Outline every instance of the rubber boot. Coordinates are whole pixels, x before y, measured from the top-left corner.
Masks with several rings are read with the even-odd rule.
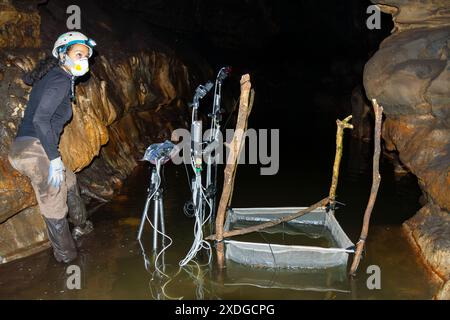
[[[74,226],[72,231],[72,235],[74,239],[79,239],[83,235],[90,233],[93,229],[93,225],[87,218],[87,211],[83,199],[81,198],[79,188],[77,184],[76,184],[69,189],[68,190],[67,197],[67,201],[69,213],[69,220]]]
[[[77,256],[77,251],[72,235],[70,231],[68,222],[66,218],[60,219],[53,219],[44,217],[48,232],[48,236],[52,246],[55,259],[59,262],[69,263],[74,260]]]

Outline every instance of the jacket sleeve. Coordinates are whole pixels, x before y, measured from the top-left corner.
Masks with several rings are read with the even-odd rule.
[[[70,81],[68,81],[62,77],[55,77],[48,80],[45,88],[35,112],[33,119],[33,124],[39,139],[50,161],[61,156],[58,149],[58,140],[54,133],[51,122],[52,117],[59,105],[60,105],[67,94],[70,87]]]

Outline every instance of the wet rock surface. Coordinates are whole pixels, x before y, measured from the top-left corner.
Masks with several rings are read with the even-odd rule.
[[[67,167],[76,172],[82,195],[88,205],[108,200],[120,189],[122,182],[136,165],[149,144],[170,138],[170,132],[177,127],[186,127],[189,111],[187,104],[195,87],[209,70],[196,60],[182,61],[179,54],[143,29],[148,26],[137,18],[132,24],[123,22],[119,12],[111,12],[95,3],[84,1],[82,16],[82,31],[97,41],[98,49],[91,62],[90,75],[80,78],[76,90],[77,103],[73,107],[73,117],[64,130],[59,145],[63,161]],[[4,1],[0,6],[0,28],[7,31],[0,34],[0,106],[0,210],[0,259],[4,262],[34,253],[45,246],[46,232],[29,179],[12,168],[7,158],[9,147],[14,138],[23,115],[31,88],[25,85],[21,79],[24,73],[32,69],[41,58],[49,55],[55,39],[66,30],[66,9],[71,3],[67,1],[50,1],[37,7],[42,1],[23,2],[19,1]],[[34,231],[28,232],[24,224],[31,224]],[[132,30],[138,30],[141,38]]]
[[[395,27],[392,34],[382,42],[379,49],[366,65],[364,75],[364,85],[369,99],[376,98],[383,107],[386,117],[383,127],[383,136],[387,150],[398,152],[400,161],[406,168],[417,176],[426,204],[414,217],[404,223],[404,227],[408,236],[427,264],[445,286],[435,297],[449,299],[448,283],[450,276],[450,143],[450,3],[446,0],[422,1],[415,0],[411,1],[395,0],[382,1],[372,0],[373,3],[379,3],[383,12],[392,14]]]
[[[2,27],[2,31],[0,34],[0,48],[12,47],[23,48],[38,48],[40,45],[40,16],[34,8],[40,1],[27,1],[27,3],[23,1],[17,1],[13,2],[9,1],[3,1],[0,4],[0,26]]]

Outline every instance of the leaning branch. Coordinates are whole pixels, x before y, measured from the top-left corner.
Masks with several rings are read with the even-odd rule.
[[[355,275],[360,262],[361,257],[365,244],[367,237],[371,214],[376,200],[379,187],[381,179],[379,172],[379,162],[381,146],[380,147],[381,137],[381,130],[383,107],[379,106],[376,99],[372,99],[372,103],[375,113],[375,131],[374,144],[373,167],[373,178],[371,191],[369,199],[364,215],[363,224],[359,240],[357,243],[355,255],[350,270],[350,275]]]
[[[294,219],[304,215],[320,207],[325,206],[328,202],[328,197],[323,199],[307,208],[300,210],[297,212],[287,216],[274,220],[264,223],[245,228],[225,232],[222,234],[222,238],[226,238],[238,235],[246,234],[268,228]],[[206,240],[218,240],[217,236],[214,234],[207,237]]]

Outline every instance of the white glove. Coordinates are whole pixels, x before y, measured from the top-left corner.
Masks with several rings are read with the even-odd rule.
[[[48,184],[50,184],[56,188],[59,188],[64,178],[63,173],[65,169],[64,165],[60,157],[57,158],[50,161],[49,171],[48,178]]]

